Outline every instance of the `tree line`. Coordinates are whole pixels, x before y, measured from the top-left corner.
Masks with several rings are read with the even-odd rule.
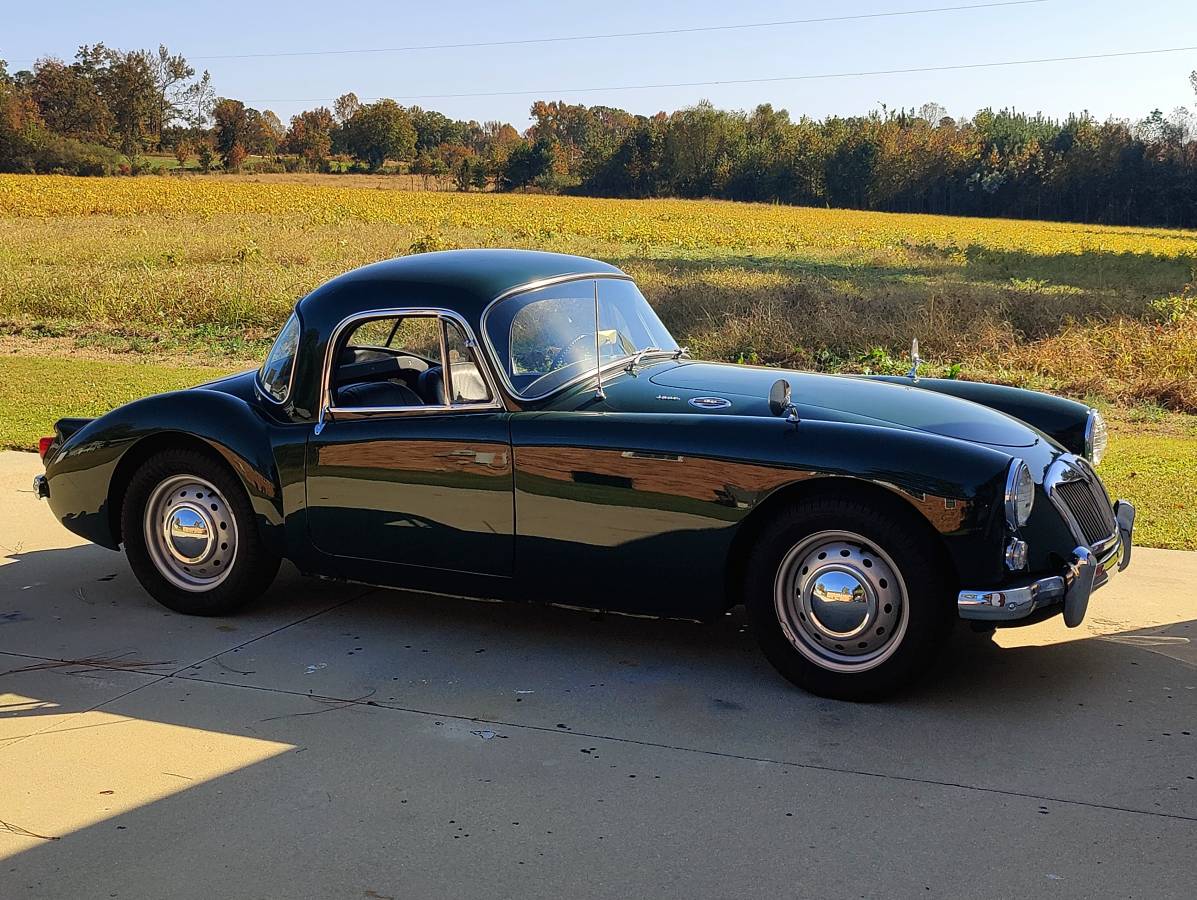
[[[150,154],[170,154],[203,170],[406,172],[453,178],[458,188],[563,192],[612,197],[700,197],[890,211],[1038,218],[1137,225],[1197,226],[1197,117],[1182,107],[1166,115],[1157,109],[1139,121],[1099,120],[1085,112],[1058,119],[1012,111],[983,109],[970,118],[953,119],[938,105],[816,120],[762,104],[750,112],[720,110],[707,103],[645,117],[611,107],[537,100],[529,109],[533,124],[522,133],[508,123],[465,121],[386,99],[363,104],[353,92],[282,122],[277,115],[216,94],[209,72],[197,73],[184,57],[161,46],[156,50],[119,51],[100,44],[81,47],[71,64],[50,57],[12,75],[0,60],[0,171],[82,174],[135,174],[157,170]]]

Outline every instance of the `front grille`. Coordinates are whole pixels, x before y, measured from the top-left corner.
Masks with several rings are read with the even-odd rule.
[[[1095,476],[1090,476],[1092,480],[1072,480],[1062,481],[1055,485],[1054,494],[1068,509],[1077,523],[1086,542],[1091,545],[1104,541],[1116,531],[1116,523],[1112,511],[1102,489]]]

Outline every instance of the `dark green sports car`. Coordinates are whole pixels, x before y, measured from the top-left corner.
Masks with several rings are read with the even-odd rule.
[[[529,251],[471,250],[417,255],[371,265],[335,278],[299,301],[260,369],[131,403],[94,420],[61,419],[42,447],[46,470],[35,486],[67,528],[102,546],[125,549],[134,572],[149,593],[174,611],[206,615],[229,613],[267,588],[284,556],[305,573],[468,596],[527,599],[626,612],[707,620],[742,602],[766,656],[789,680],[821,695],[858,699],[877,698],[905,684],[932,658],[960,617],[983,629],[1063,614],[1068,625],[1080,624],[1092,591],[1129,562],[1135,509],[1123,500],[1112,504],[1095,470],[1107,440],[1099,413],[1073,401],[1001,386],[917,377],[917,357],[908,377],[830,376],[690,360],[624,272],[591,259]]]

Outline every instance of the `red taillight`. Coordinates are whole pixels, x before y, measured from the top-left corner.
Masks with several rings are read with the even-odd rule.
[[[40,437],[38,444],[39,455],[44,459],[55,439],[54,437]]]

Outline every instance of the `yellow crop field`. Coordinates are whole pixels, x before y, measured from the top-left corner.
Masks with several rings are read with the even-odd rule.
[[[715,201],[615,200],[539,195],[395,191],[386,177],[257,183],[222,177],[85,178],[0,175],[0,332],[26,340],[50,337],[109,350],[187,351],[219,365],[230,356],[254,356],[299,297],[338,273],[382,258],[446,247],[515,246],[579,253],[612,261],[633,275],[677,336],[703,355],[835,371],[899,371],[911,337],[918,336],[933,370],[1049,389],[1125,405],[1142,404],[1197,413],[1197,232],[819,209]]]
[[[1197,256],[1197,232],[803,208],[718,201],[651,200],[630,201],[552,196],[433,193],[176,178],[100,179],[0,175],[0,218],[64,218],[93,216],[138,217],[150,215],[166,220],[234,214],[262,216],[295,224],[316,226],[351,222],[386,223],[420,231],[489,231],[547,240],[568,236],[661,249],[763,251],[771,255],[808,249],[841,252],[900,252],[904,248],[935,248],[964,254],[972,248],[1050,255],[1087,253],[1149,255],[1170,259]]]

